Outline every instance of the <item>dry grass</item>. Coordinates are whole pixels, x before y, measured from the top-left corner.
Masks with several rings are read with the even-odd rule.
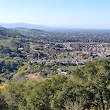
[[[36,73],[32,74],[30,74],[26,75],[27,78],[36,80],[41,81],[39,80],[44,80],[46,78],[44,78],[40,75]]]

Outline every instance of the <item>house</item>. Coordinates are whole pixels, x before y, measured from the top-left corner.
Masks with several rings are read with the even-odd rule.
[[[18,48],[19,51],[23,51],[25,49],[23,48]]]
[[[58,73],[58,74],[67,75],[69,73],[65,71],[64,71],[60,68],[57,69]]]
[[[62,72],[64,71],[60,72],[60,74],[65,75],[69,74],[66,72]]]

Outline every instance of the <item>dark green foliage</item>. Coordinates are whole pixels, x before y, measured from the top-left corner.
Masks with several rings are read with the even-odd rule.
[[[0,110],[9,110],[9,108],[4,96],[1,92],[1,89],[0,92]]]
[[[82,67],[77,68],[73,71],[72,75],[66,75],[68,76],[62,75],[57,75],[49,79],[43,81],[37,82],[39,81],[27,81],[24,83],[17,83],[19,82],[9,84],[7,88],[6,89],[4,85],[5,95],[1,95],[5,98],[4,99],[5,102],[1,103],[0,101],[1,106],[4,106],[1,104],[8,104],[8,106],[9,110],[109,110],[110,108],[110,61],[104,60],[100,60],[102,61],[91,62]]]
[[[4,73],[8,73],[13,72],[19,68],[19,67],[23,65],[22,62],[18,61],[15,61],[11,60],[13,61],[9,60],[0,60],[0,74]]]

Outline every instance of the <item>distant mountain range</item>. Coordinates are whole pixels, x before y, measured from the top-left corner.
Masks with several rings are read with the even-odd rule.
[[[67,29],[65,28],[59,27],[52,25],[53,26],[40,25],[25,23],[0,23],[0,27],[9,28],[22,28],[31,29],[35,29],[42,30],[50,32],[64,32],[69,30],[71,29]],[[72,28],[72,30],[73,30],[73,29]]]
[[[31,29],[35,29],[42,30],[50,32],[72,32],[73,30],[77,30],[75,29],[71,29],[65,28],[58,26],[53,26],[55,25],[49,26],[44,25],[40,25],[25,23],[0,23],[0,27],[11,28],[22,28]],[[78,30],[79,30],[79,29],[78,28]]]
[[[32,24],[24,23],[0,23],[0,27],[11,28],[24,27],[22,28],[34,29],[47,30],[50,28],[46,26]]]
[[[7,27],[0,27],[0,36],[4,36],[13,37],[36,37],[34,38],[42,37],[46,36],[45,37],[49,35],[50,35],[49,32],[44,31],[39,29],[33,29],[18,27],[17,28],[13,27],[14,28],[10,27],[6,28]]]
[[[64,32],[64,33],[68,32],[72,33],[77,32],[84,32],[91,31],[89,32],[94,31],[103,31],[101,30],[106,31],[110,31],[110,29],[93,29],[87,28],[89,29],[77,28],[67,28],[69,27],[65,28],[67,27],[56,26],[52,25],[54,26],[39,25],[26,23],[0,23],[0,27],[9,28],[15,28],[13,29],[18,28],[20,28],[20,31],[22,27],[23,30],[26,28],[25,32],[27,29],[34,29],[41,30],[49,32]]]

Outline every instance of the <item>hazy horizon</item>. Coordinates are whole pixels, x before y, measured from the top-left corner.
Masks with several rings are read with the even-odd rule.
[[[42,31],[43,29],[41,28],[44,28],[45,31],[46,27],[48,29],[62,29],[66,30],[64,29],[69,30],[78,30],[76,29],[80,30],[78,29],[85,30],[110,30],[110,28],[105,27],[107,28],[101,27],[84,27],[78,26],[80,27],[76,26],[72,26],[66,25],[68,26],[58,25],[43,25],[37,24],[27,23],[23,22],[25,23],[21,22],[23,23],[19,22],[8,23],[4,22],[0,22],[0,27],[11,28],[18,28],[16,27],[20,28],[18,27],[24,28],[37,29],[39,29],[39,26]]]

